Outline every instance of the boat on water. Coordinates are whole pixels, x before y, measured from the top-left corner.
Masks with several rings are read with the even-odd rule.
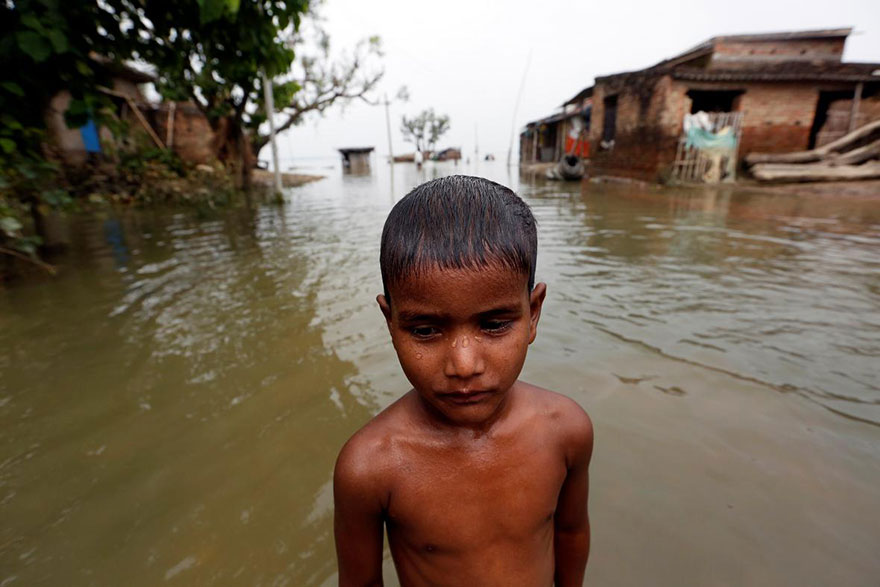
[[[565,156],[554,166],[546,171],[546,175],[548,179],[556,180],[571,181],[581,180],[585,174],[585,168],[582,159],[575,155],[570,154]]]

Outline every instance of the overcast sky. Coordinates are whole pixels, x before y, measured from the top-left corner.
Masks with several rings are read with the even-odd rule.
[[[507,157],[517,93],[528,64],[521,101],[515,120],[516,133],[525,122],[547,115],[583,88],[593,84],[595,76],[648,67],[716,35],[845,27],[856,29],[847,42],[843,60],[855,62],[880,62],[880,0],[739,0],[735,2],[594,0],[446,0],[439,2],[404,0],[325,0],[322,11],[335,50],[352,46],[361,38],[377,34],[383,39],[385,76],[380,89],[392,96],[402,84],[409,88],[410,101],[391,105],[393,152],[412,152],[412,145],[403,142],[399,129],[401,114],[413,114],[429,106],[451,117],[451,129],[438,146],[456,146],[472,157],[477,139],[480,153],[493,153],[499,158]],[[333,156],[337,147],[374,145],[380,154],[388,153],[384,108],[355,103],[344,111],[335,109],[280,136],[281,167],[285,169],[291,158]],[[270,159],[268,147],[260,156]]]

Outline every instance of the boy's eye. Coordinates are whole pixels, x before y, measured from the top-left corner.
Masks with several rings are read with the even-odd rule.
[[[435,327],[431,326],[418,326],[410,329],[411,334],[418,338],[429,338],[438,334],[439,334],[439,330]]]
[[[506,331],[512,324],[512,320],[486,320],[481,325],[481,329],[486,332],[491,333],[500,333]]]

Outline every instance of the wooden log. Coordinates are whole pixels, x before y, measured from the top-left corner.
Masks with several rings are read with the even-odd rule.
[[[811,163],[821,160],[831,153],[845,152],[847,147],[880,129],[880,120],[876,120],[857,129],[832,142],[813,150],[788,153],[751,153],[746,156],[745,161],[749,166],[764,163]]]
[[[871,162],[860,165],[847,165],[835,166],[820,164],[792,164],[788,165],[780,164],[773,165],[767,164],[757,164],[751,170],[753,176],[760,181],[796,182],[825,181],[859,180],[880,178],[880,162],[876,163]]]
[[[834,155],[828,157],[828,163],[832,165],[850,165],[859,164],[874,158],[880,157],[880,138],[878,140],[843,154]]]

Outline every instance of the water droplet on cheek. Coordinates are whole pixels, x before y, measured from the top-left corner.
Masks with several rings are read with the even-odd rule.
[[[474,336],[474,338],[476,342],[480,343],[482,342],[482,338],[479,336]]]
[[[454,339],[451,345],[452,348],[456,348],[457,346],[457,339]]]
[[[417,360],[421,360],[423,357],[422,353],[416,353],[415,357],[416,357]]]
[[[469,340],[467,336],[464,336],[462,340],[462,348],[467,348],[469,345]]]

